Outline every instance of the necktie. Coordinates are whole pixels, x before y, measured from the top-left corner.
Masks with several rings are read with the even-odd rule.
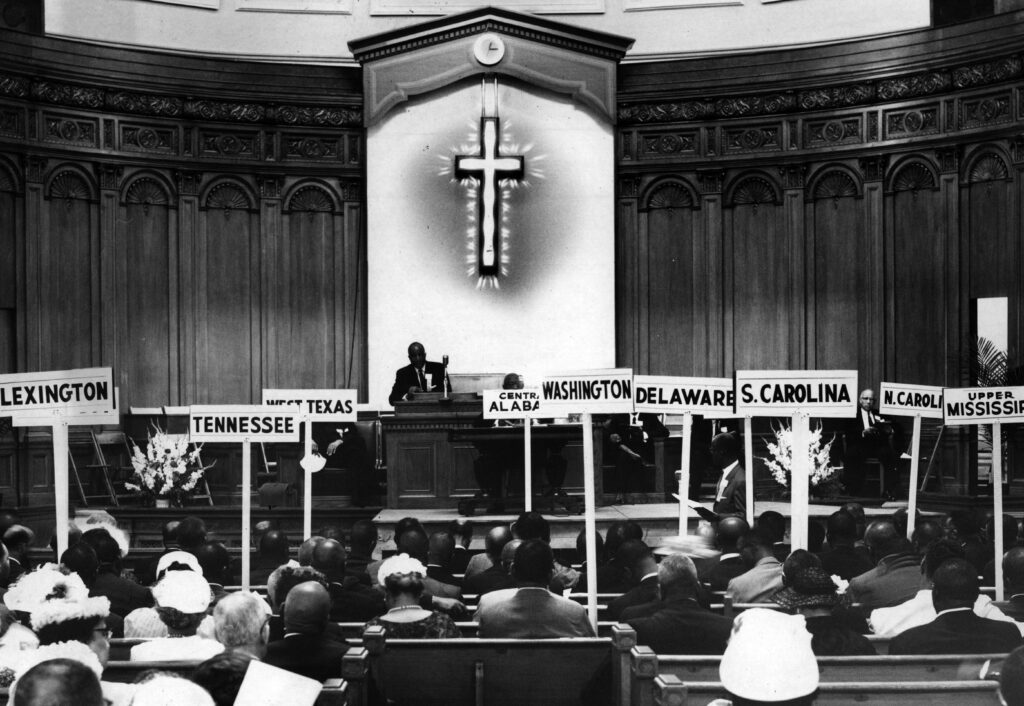
[[[419,385],[422,390],[426,391],[428,390],[424,373],[422,369],[417,369],[419,380]]]

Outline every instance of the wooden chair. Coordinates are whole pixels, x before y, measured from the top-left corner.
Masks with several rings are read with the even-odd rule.
[[[90,500],[118,506],[118,498],[110,477],[111,466],[106,462],[93,430],[88,427],[72,427],[68,431],[68,454],[70,475],[83,505],[88,506]],[[104,492],[94,492],[98,481]],[[86,458],[88,453],[88,463],[79,463]],[[88,474],[88,478],[83,483],[83,474]],[[87,492],[86,485],[93,492]]]

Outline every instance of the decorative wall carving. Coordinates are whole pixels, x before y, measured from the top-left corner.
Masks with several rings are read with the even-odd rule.
[[[294,212],[308,212],[311,218],[317,212],[331,213],[334,209],[333,203],[330,197],[321,187],[314,185],[308,185],[297,190],[288,201],[287,210]]]
[[[98,177],[101,190],[118,190],[120,182],[123,171],[122,167],[114,165],[104,164],[99,164],[96,168],[96,173]]]
[[[836,170],[830,170],[823,175],[815,182],[811,195],[812,200],[831,199],[835,201],[842,198],[849,198],[858,196],[858,186],[851,176],[844,171]]]
[[[182,99],[170,96],[150,95],[121,92],[114,92],[107,95],[107,107],[112,110],[127,113],[166,117],[181,117],[184,112],[184,103]]]
[[[804,146],[810,148],[834,145],[857,144],[864,141],[861,116],[856,115],[847,117],[833,117],[815,120],[808,120],[804,122]]]
[[[655,188],[648,196],[645,208],[649,210],[662,209],[693,208],[698,205],[689,188],[675,181],[669,181]]]
[[[55,104],[93,109],[101,109],[104,105],[104,94],[102,89],[43,81],[39,81],[32,84],[32,97],[38,101]]]
[[[781,124],[773,124],[757,126],[741,126],[734,128],[726,128],[725,133],[725,153],[766,152],[782,150],[782,137],[783,129]]]
[[[983,62],[952,70],[952,82],[955,87],[962,88],[985,85],[1018,77],[1024,75],[1024,61],[1019,54],[991,61]]]
[[[249,133],[235,132],[211,131],[201,130],[199,136],[199,152],[208,156],[217,156],[246,159],[259,159],[260,143],[258,133],[254,132]]]
[[[59,173],[51,180],[47,195],[49,199],[78,200],[90,200],[91,190],[88,183],[76,171],[66,170]]]
[[[724,184],[724,180],[725,174],[724,170],[711,169],[705,170],[698,170],[697,175],[701,188],[702,194],[711,194],[722,193]]]
[[[971,128],[994,124],[1007,123],[1013,121],[1012,108],[1012,95],[1009,90],[998,94],[993,94],[971,98],[960,101],[959,128]]]
[[[929,106],[922,106],[917,109],[888,111],[884,113],[884,139],[889,139],[901,137],[934,134],[941,130],[938,104]]]
[[[895,192],[906,191],[916,192],[921,190],[937,188],[937,184],[933,171],[920,162],[913,161],[903,166],[892,177],[891,190]]]
[[[121,135],[119,147],[123,150],[133,152],[145,152],[159,154],[178,154],[177,130],[165,127],[136,125],[121,123]]]
[[[212,210],[219,209],[225,211],[225,218],[231,210],[251,210],[253,205],[244,191],[236,185],[226,182],[212,188],[207,196],[205,207]]]
[[[177,186],[179,196],[198,196],[202,174],[200,172],[180,170],[174,172],[174,176]]]
[[[125,192],[124,201],[125,205],[142,204],[147,214],[149,206],[158,205],[163,206],[170,205],[170,196],[160,182],[150,177],[142,177],[133,181]]]
[[[780,199],[775,188],[767,179],[757,176],[749,176],[744,178],[733,187],[731,198],[728,203],[733,206],[744,205],[753,205],[756,209],[758,205],[779,203]]]
[[[688,154],[696,153],[696,142],[697,136],[695,131],[673,131],[669,132],[642,134],[640,138],[640,152],[637,158],[644,159],[656,158],[667,155]]]
[[[361,127],[363,118],[362,110],[354,107],[328,108],[327,107],[286,105],[280,106],[276,109],[277,120],[281,123],[288,125],[320,126],[329,127]]]
[[[4,134],[16,138],[20,138],[24,136],[24,131],[23,112],[20,110],[0,107],[0,134]]]
[[[322,160],[341,160],[343,150],[340,138],[293,135],[285,134],[284,141],[283,159]]]
[[[1002,157],[994,153],[986,153],[977,158],[971,165],[967,175],[967,182],[972,183],[1005,180],[1009,178],[1010,172]]]
[[[98,124],[96,120],[81,119],[68,116],[50,115],[44,115],[44,140],[48,142],[90,147],[99,147],[98,133]]]

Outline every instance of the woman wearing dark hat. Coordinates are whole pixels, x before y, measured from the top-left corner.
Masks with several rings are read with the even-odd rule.
[[[833,611],[844,602],[837,583],[818,566],[811,565],[798,568],[785,577],[786,586],[772,597],[773,601],[792,613],[805,616],[807,630],[812,636],[811,646],[815,656],[836,655],[870,655],[878,653],[866,637],[847,626]]]

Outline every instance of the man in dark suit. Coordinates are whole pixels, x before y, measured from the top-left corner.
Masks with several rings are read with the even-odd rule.
[[[1003,613],[1017,621],[1024,621],[1024,547],[1016,546],[1006,551],[1002,559],[1004,587],[1007,600],[994,603]]]
[[[659,654],[723,654],[731,632],[733,621],[703,608],[698,604],[697,595],[699,583],[695,566],[687,555],[673,554],[662,559],[658,568],[658,580],[661,603],[656,611],[645,617],[630,617],[630,612],[638,609],[630,609],[623,617],[637,631],[637,644],[646,645]]]
[[[121,576],[122,564],[121,550],[116,540],[104,529],[93,529],[83,534],[83,541],[91,545],[95,552],[99,563],[96,577],[90,588],[90,596],[106,596],[111,602],[111,612],[123,617],[138,608],[150,607],[154,605],[154,599],[151,590]]]
[[[331,602],[330,619],[337,622],[354,622],[365,621],[384,613],[386,609],[382,594],[367,586],[354,577],[347,576],[345,570],[346,553],[343,545],[332,539],[327,539],[317,545],[313,550],[312,567],[323,573],[329,581],[328,589]]]
[[[397,370],[394,384],[389,397],[389,403],[393,405],[398,401],[409,399],[418,392],[442,391],[446,372],[443,364],[426,360],[425,346],[418,342],[412,342],[408,348],[408,356],[410,364]]]
[[[632,587],[621,596],[611,601],[606,611],[606,620],[619,620],[624,610],[636,606],[654,604],[658,599],[658,564],[650,548],[641,540],[627,540],[619,548],[617,556],[627,579]]]
[[[861,392],[856,417],[848,420],[844,432],[845,451],[843,459],[843,482],[849,494],[856,496],[862,494],[865,477],[865,461],[871,457],[877,458],[883,467],[885,484],[882,496],[887,500],[894,500],[900,488],[899,466],[900,452],[896,447],[900,445],[898,430],[890,421],[881,417],[875,409],[876,396],[873,390],[867,389]]]
[[[428,541],[427,570],[427,578],[433,579],[445,585],[461,590],[462,581],[454,576],[450,569],[455,545],[454,537],[448,531],[442,531],[431,534]]]
[[[826,534],[829,550],[818,555],[826,574],[837,575],[848,581],[861,574],[871,570],[874,566],[867,554],[855,548],[856,536],[856,519],[845,511],[839,510],[828,517]]]
[[[493,544],[488,547],[487,552],[497,558],[493,564],[483,571],[466,577],[463,583],[463,593],[480,596],[493,591],[515,587],[515,582],[511,575],[510,571],[515,552],[522,543],[522,540],[513,539],[509,530],[507,536],[502,534]],[[489,533],[486,539],[490,542],[492,533]],[[498,542],[501,548],[497,550]]]
[[[268,664],[320,681],[341,676],[342,659],[348,647],[345,642],[332,639],[325,634],[331,608],[331,599],[326,589],[317,582],[309,581],[297,585],[288,592],[284,607],[285,637],[268,644],[264,661]]]
[[[721,552],[720,556],[715,560],[708,562],[704,565],[704,574],[701,578],[708,586],[711,591],[725,591],[730,580],[746,572],[748,568],[741,555],[738,548],[738,541],[751,530],[748,524],[742,517],[732,516],[723,518],[718,524],[715,541],[717,549]]]
[[[711,452],[714,465],[722,471],[717,483],[713,511],[717,516],[734,515],[746,518],[746,486],[745,470],[739,463],[740,444],[738,438],[732,434],[727,432],[716,435],[711,441]]]
[[[875,567],[851,580],[847,593],[852,603],[860,603],[865,614],[877,608],[894,606],[911,599],[917,594],[921,583],[920,560],[905,536],[901,535],[891,520],[877,520],[869,525],[865,533],[865,540],[870,551],[872,560],[876,562]]]
[[[978,617],[973,610],[979,593],[976,569],[966,560],[959,558],[946,560],[933,574],[932,600],[937,615],[932,622],[902,632],[890,641],[889,654],[963,654],[1007,653],[1021,645],[1021,633],[1014,623]]]

